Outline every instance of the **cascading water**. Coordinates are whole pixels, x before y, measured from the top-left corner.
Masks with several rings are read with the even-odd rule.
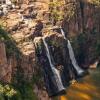
[[[76,61],[74,54],[73,49],[69,40],[68,41],[68,46],[70,58],[74,67],[78,73],[79,74],[83,73],[84,72],[79,66]]]
[[[69,40],[66,41],[68,41],[68,45],[67,46],[69,51],[69,55],[73,66],[76,70],[79,76],[80,75],[85,72],[84,71],[84,70],[81,69],[77,63],[77,61],[76,61],[73,49]],[[62,28],[61,27],[61,32],[64,37],[64,39],[67,39],[64,32]]]
[[[62,35],[63,35],[64,39],[66,39],[65,33],[64,32],[62,28],[60,27]]]
[[[45,40],[45,38],[42,38],[43,40],[44,45],[46,50],[46,54],[50,64],[51,69],[54,75],[54,77],[56,81],[56,83],[54,84],[56,84],[59,91],[61,91],[65,89],[62,83],[61,77],[59,72],[54,66],[52,62],[49,50],[48,46]]]

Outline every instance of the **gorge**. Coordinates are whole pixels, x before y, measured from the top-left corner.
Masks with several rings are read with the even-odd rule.
[[[43,61],[46,62],[44,59],[40,62],[45,65],[43,66],[49,66],[51,71],[54,77],[50,78],[53,80],[58,79],[54,83],[59,87],[56,87],[59,91],[61,87],[63,91],[65,86],[69,87],[70,81],[74,79],[78,80],[80,78],[76,75],[84,72],[82,71],[89,69],[89,65],[92,69],[93,64],[96,67],[95,65],[99,66],[100,58],[100,8],[99,4],[91,0],[65,0],[61,4],[61,0],[59,0],[60,4],[55,4],[55,2],[49,2],[49,0],[40,0],[32,1],[26,0],[20,1],[22,0],[16,0],[16,2],[12,1],[15,6],[15,8],[9,10],[9,6],[7,9],[8,11],[7,15],[0,16],[0,83],[4,85],[8,84],[12,86],[19,93],[11,98],[9,99],[14,100],[49,100],[56,99],[54,98],[49,98],[45,88],[42,72],[43,71],[41,64],[37,63],[37,59],[36,54],[38,50],[35,51],[33,32],[36,24],[36,20],[41,19],[44,25],[43,34],[45,38],[44,42],[45,46],[45,51],[44,55],[49,55],[46,57],[47,61],[47,65],[44,64]],[[89,71],[90,75],[85,79],[86,83],[80,83],[82,84],[77,83],[80,87],[76,86],[70,88],[72,89],[67,89],[67,96],[65,100],[67,100],[67,97],[71,100],[75,98],[79,100],[96,100],[93,98],[97,98],[99,100],[99,84],[98,80],[99,76],[99,70],[97,67],[96,73]],[[88,94],[84,96],[79,92],[81,98],[75,97],[73,91],[78,95],[74,90],[80,90],[81,86],[85,87],[85,88],[89,93],[89,97]],[[29,13],[29,9],[33,8],[35,12],[36,10],[37,15],[35,19],[26,19],[22,20],[19,13],[23,16],[30,15],[34,12]],[[53,29],[55,23],[60,29],[61,27],[60,33],[53,31],[56,28]],[[90,91],[94,90],[97,96],[93,96]],[[41,41],[41,38],[37,37],[37,40]],[[83,87],[82,93],[85,95]],[[62,22],[59,27],[60,20]],[[94,77],[98,77],[96,81]],[[65,97],[57,97],[62,99]],[[43,43],[38,42],[43,46]],[[39,49],[43,48],[40,45]],[[93,84],[97,85],[98,89]],[[70,92],[71,93],[73,97],[70,96]],[[66,42],[66,36],[68,40]],[[55,6],[57,8],[55,11]],[[52,65],[53,69],[50,67]],[[5,100],[4,98],[0,100]],[[1,98],[3,98],[1,95],[0,93]],[[59,83],[56,82],[59,81]],[[62,82],[60,82],[63,81],[63,85]],[[61,34],[62,31],[62,36]],[[64,35],[65,32],[65,37]],[[74,55],[73,53],[74,50]],[[44,69],[47,70],[49,69]]]

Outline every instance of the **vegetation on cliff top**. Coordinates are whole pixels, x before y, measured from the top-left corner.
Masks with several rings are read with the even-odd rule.
[[[15,41],[10,37],[12,36],[1,27],[0,28],[0,41],[3,41],[4,42],[6,47],[6,51],[7,57],[9,57],[14,54],[16,55],[16,57],[20,56],[20,52],[16,46],[16,45]]]

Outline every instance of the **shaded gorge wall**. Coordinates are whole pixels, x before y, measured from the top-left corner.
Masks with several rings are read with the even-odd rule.
[[[62,28],[63,26],[63,29],[67,35],[67,36],[72,42],[73,46],[76,56],[77,59],[80,65],[84,66],[85,64],[85,68],[87,66],[89,66],[89,64],[93,63],[98,59],[99,61],[100,55],[100,51],[99,53],[100,47],[100,17],[99,19],[100,15],[100,6],[98,4],[90,2],[92,1],[92,0],[89,2],[88,0],[82,1],[84,0],[64,0],[66,1],[65,8],[65,17],[63,21]]]

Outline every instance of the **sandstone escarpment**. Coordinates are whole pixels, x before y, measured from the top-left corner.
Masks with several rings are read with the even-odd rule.
[[[47,34],[48,35],[46,40],[49,42],[50,48],[54,48],[51,45],[52,43],[55,49],[53,52],[54,59],[56,60],[58,69],[62,68],[61,64],[62,64],[63,60],[61,56],[63,53],[63,56],[67,59],[66,61],[69,65],[69,59],[64,54],[63,47],[64,47],[61,34],[59,35],[59,39],[54,37],[56,37],[60,33],[49,35],[49,28],[44,28],[50,26],[46,25],[45,26],[45,22],[51,24],[51,22],[49,20],[49,11],[48,13],[49,7],[49,0],[37,0],[33,2],[33,0],[29,2],[29,0],[24,0],[18,4],[15,9],[9,11],[6,20],[4,16],[4,24],[6,23],[5,27],[8,32],[9,33],[5,33],[11,37],[9,40],[4,40],[4,42],[0,42],[0,81],[4,82],[5,83],[12,83],[17,85],[15,86],[19,86],[19,90],[23,85],[24,89],[24,82],[32,84],[32,88],[31,86],[32,92],[34,89],[34,91],[38,97],[38,99],[44,100],[48,100],[50,99],[48,96],[43,83],[43,78],[41,78],[41,75],[39,76],[41,68],[36,63],[36,58],[34,45],[33,41],[34,37],[32,37],[33,35],[34,27],[36,24],[36,20],[38,19],[42,19],[44,23],[44,26],[43,35]],[[82,0],[82,2],[75,0],[66,0],[65,4],[64,6],[66,11],[65,14],[68,14],[69,8],[70,7],[74,8],[75,14],[70,18],[68,20],[66,15],[63,21],[63,28],[71,42],[74,50],[75,51],[75,55],[80,66],[85,67],[83,68],[88,68],[89,65],[100,59],[100,33],[99,35],[100,29],[100,8],[92,4],[86,0]],[[28,18],[30,19],[24,18],[23,20],[23,16],[26,17],[26,16],[30,17],[30,8],[32,8],[34,12],[38,14],[33,18]],[[51,25],[50,30],[52,30],[52,25]],[[11,41],[13,42],[8,42]],[[23,100],[26,98],[22,99]]]

